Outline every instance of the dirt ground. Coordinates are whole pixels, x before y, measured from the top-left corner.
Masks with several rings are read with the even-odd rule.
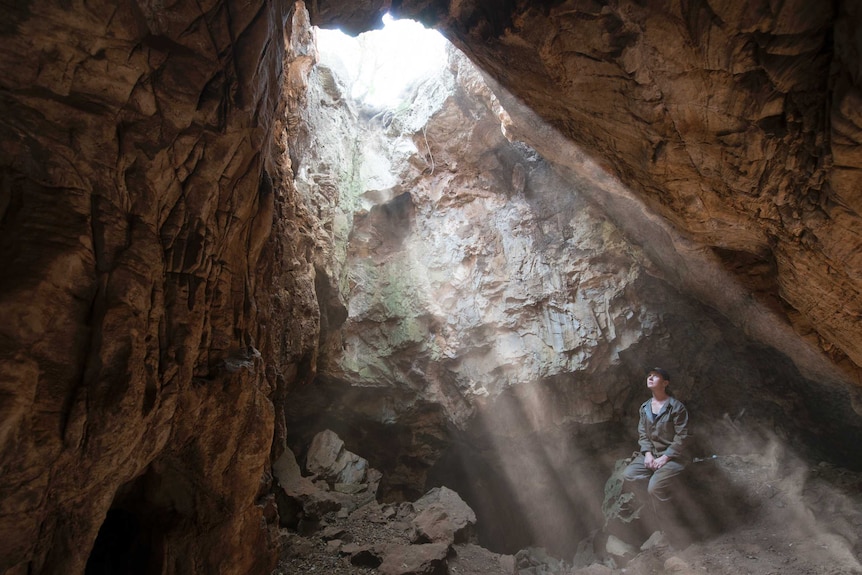
[[[796,462],[764,462],[762,457],[726,457],[716,463],[745,500],[749,510],[742,521],[727,529],[688,541],[669,543],[666,539],[632,556],[614,558],[600,552],[590,565],[573,566],[573,558],[559,559],[537,554],[499,555],[473,544],[452,545],[444,566],[434,574],[471,575],[666,575],[849,575],[862,574],[862,475],[821,463],[811,468]],[[378,574],[374,561],[364,565],[361,554],[351,557],[350,551],[362,546],[384,547],[393,543],[408,544],[411,536],[409,504],[384,505],[373,502],[349,514],[332,515],[308,534],[282,531],[282,560],[273,575],[320,573],[331,575]]]
[[[762,575],[845,575],[862,573],[862,475],[823,464],[810,468],[800,465],[779,469],[773,464],[760,463],[755,457],[727,458],[721,465],[756,506],[740,525],[730,530],[677,549],[667,546],[654,548],[640,554],[619,571],[632,575],[647,575],[667,573],[721,575],[725,574]]]

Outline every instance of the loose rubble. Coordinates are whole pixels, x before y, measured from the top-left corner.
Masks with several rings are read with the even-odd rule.
[[[540,548],[524,548],[514,555],[497,554],[477,544],[474,531],[477,516],[456,492],[446,487],[433,488],[415,502],[381,503],[375,497],[381,475],[359,457],[346,451],[335,433],[316,438],[309,455],[320,474],[304,477],[289,450],[273,467],[282,495],[276,497],[281,528],[279,565],[272,575],[319,573],[334,575],[634,575],[680,574],[687,575],[775,575],[839,575],[862,574],[862,475],[822,464],[808,471],[803,482],[799,471],[783,472],[753,456],[732,456],[711,460],[711,474],[724,477],[746,496],[742,504],[750,506],[745,522],[680,545],[658,531],[641,540],[631,538],[631,533],[606,526],[581,542],[573,558],[557,558]],[[620,513],[620,508],[609,504],[609,525]],[[364,468],[364,473],[344,472],[349,467],[334,462],[351,462],[353,469]],[[611,477],[609,492],[613,493],[615,483]],[[818,516],[832,520],[828,526]]]

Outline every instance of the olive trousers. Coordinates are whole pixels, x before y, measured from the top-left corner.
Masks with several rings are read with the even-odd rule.
[[[623,480],[637,484],[648,480],[647,489],[648,494],[660,502],[666,502],[671,499],[674,480],[684,469],[684,465],[673,460],[669,461],[658,470],[653,470],[646,467],[644,463],[644,455],[639,453],[623,472]]]

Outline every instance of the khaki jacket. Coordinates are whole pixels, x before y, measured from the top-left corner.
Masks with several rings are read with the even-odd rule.
[[[641,453],[651,452],[657,458],[667,454],[669,459],[685,462],[688,457],[685,448],[687,441],[690,436],[688,425],[688,413],[682,402],[671,396],[658,415],[653,417],[650,404],[652,400],[648,400],[641,406],[638,430],[639,434],[639,443]]]

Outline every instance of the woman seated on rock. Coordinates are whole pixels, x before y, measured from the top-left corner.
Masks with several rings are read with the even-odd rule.
[[[688,422],[688,413],[682,402],[670,395],[668,388],[670,378],[668,372],[660,368],[654,368],[647,373],[647,386],[653,397],[641,405],[639,413],[639,439],[640,451],[624,471],[623,477],[626,482],[630,482],[635,494],[642,493],[642,485],[647,482],[647,492],[653,508],[661,520],[662,505],[671,499],[673,479],[682,472],[687,461],[685,446],[689,437]]]

